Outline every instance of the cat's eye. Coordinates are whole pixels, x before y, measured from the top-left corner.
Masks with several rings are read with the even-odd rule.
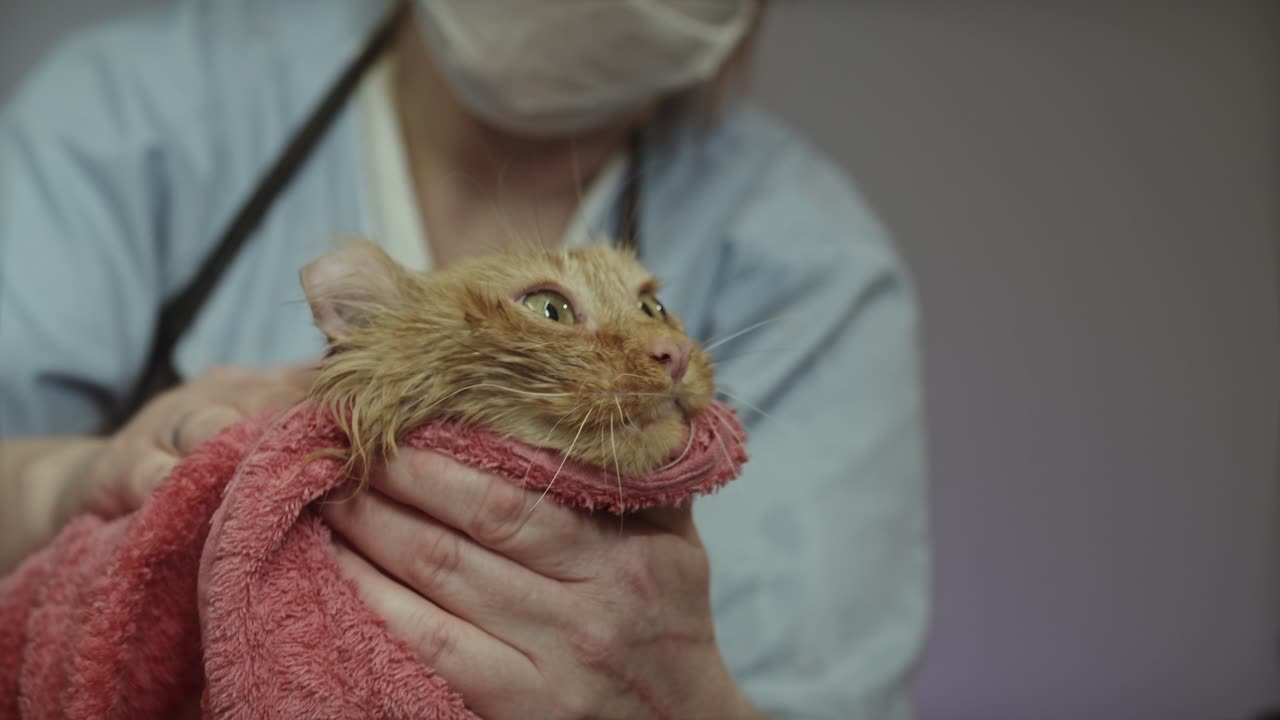
[[[561,294],[553,290],[541,290],[524,295],[520,300],[521,303],[539,315],[552,321],[564,324],[573,324],[577,321],[574,311],[568,300]]]
[[[667,312],[661,302],[653,294],[645,293],[640,296],[639,301],[639,307],[648,316],[665,322],[667,318]]]

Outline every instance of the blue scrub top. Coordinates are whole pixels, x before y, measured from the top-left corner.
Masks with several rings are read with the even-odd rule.
[[[768,414],[767,418],[739,403],[748,422],[751,459],[739,481],[695,505],[696,520],[712,562],[712,600],[721,650],[737,680],[760,709],[782,718],[910,718],[909,675],[923,643],[928,605],[928,554],[916,306],[910,280],[884,231],[837,167],[760,111],[742,105],[708,130],[687,122],[664,129],[646,153],[643,219],[644,262],[668,285],[663,297],[699,339],[723,336],[768,318],[782,318],[715,348],[721,386]],[[0,432],[4,436],[93,433],[124,399],[147,357],[157,307],[187,283],[283,144],[354,55],[384,8],[370,0],[190,0],[172,2],[74,36],[54,51],[0,111]],[[324,345],[303,299],[296,273],[340,236],[368,234],[372,223],[363,182],[358,110],[348,107],[235,262],[177,349],[177,369],[188,377],[215,365],[267,365],[315,358]],[[611,218],[600,217],[593,231],[608,235]]]

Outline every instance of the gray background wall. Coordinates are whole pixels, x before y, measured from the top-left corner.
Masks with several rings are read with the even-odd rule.
[[[779,1],[764,46],[758,89],[770,105],[802,126],[849,169],[896,234],[918,278],[925,316],[937,567],[935,629],[918,683],[925,718],[1239,718],[1280,696],[1280,487],[1277,466],[1280,353],[1278,349],[1277,240],[1280,236],[1280,3],[992,2],[836,3]]]
[[[757,94],[846,166],[897,237],[918,281],[924,310],[936,552],[936,620],[917,688],[923,718],[1239,719],[1280,698],[1280,485],[1278,470],[1280,359],[1277,240],[1280,235],[1280,3],[862,2],[776,0],[762,42]],[[0,95],[64,28],[145,0],[85,3],[0,0]]]

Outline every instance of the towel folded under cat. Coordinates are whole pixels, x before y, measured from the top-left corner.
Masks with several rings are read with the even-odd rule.
[[[344,435],[317,406],[302,405],[274,422],[254,417],[222,432],[183,461],[137,512],[109,523],[87,515],[70,524],[53,543],[0,582],[0,717],[167,718],[196,711],[213,718],[323,717],[472,718],[462,698],[388,633],[340,573],[330,546],[329,531],[310,504],[344,481],[342,461],[328,458],[302,462],[315,451],[344,445]],[[561,456],[498,436],[444,422],[428,423],[405,436],[405,445],[433,449],[464,463],[542,491],[555,478],[548,496],[567,505],[615,512],[687,501],[693,494],[713,491],[736,476],[746,458],[745,436],[731,410],[716,403],[707,408],[717,422],[694,423],[687,449],[676,464],[644,477],[626,477],[620,505],[617,477],[571,460],[560,469]]]

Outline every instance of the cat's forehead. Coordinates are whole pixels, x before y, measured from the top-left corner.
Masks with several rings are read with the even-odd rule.
[[[620,288],[629,296],[645,286],[656,282],[652,276],[635,258],[633,254],[604,245],[594,245],[585,247],[572,249],[563,253],[568,272],[580,283],[605,292]]]
[[[594,302],[607,302],[613,299],[633,298],[637,292],[656,286],[657,282],[630,252],[605,245],[591,245],[560,251],[542,250],[516,253],[493,260],[504,274],[508,274],[513,282],[522,283],[560,285],[586,300]]]

